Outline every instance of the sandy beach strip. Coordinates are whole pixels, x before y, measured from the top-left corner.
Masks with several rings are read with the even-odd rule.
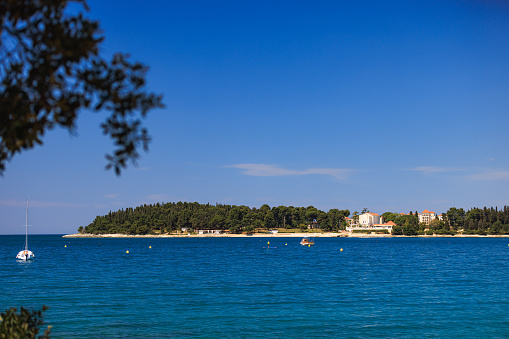
[[[193,234],[185,233],[179,234],[147,235],[106,234],[71,234],[61,236],[64,238],[228,238],[259,237],[263,238],[280,237],[282,238],[287,237],[295,238],[312,237],[320,238],[341,237],[364,238],[416,237],[429,238],[447,237],[448,238],[476,238],[499,237],[504,238],[509,236],[507,235],[474,235],[460,234],[452,236],[453,235],[426,235],[406,236],[402,235],[380,234],[357,233],[339,232],[341,233],[332,232],[330,233],[271,233],[239,234]]]
[[[63,235],[64,238],[187,238],[191,237],[196,238],[227,237],[231,238],[242,237],[295,237],[301,238],[304,237],[343,237],[348,236],[348,233],[269,233],[256,233],[248,235],[248,234],[195,234],[184,233],[180,234],[147,235],[137,235],[115,234],[75,234]]]

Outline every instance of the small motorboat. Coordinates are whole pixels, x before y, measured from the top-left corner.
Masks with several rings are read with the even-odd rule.
[[[314,245],[314,239],[312,239],[308,237],[304,237],[301,241],[300,244],[304,246],[309,246]]]

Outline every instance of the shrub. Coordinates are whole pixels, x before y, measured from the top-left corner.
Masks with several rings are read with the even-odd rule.
[[[22,307],[21,308],[19,313],[17,313],[17,309],[13,307],[3,313],[0,314],[0,339],[9,338],[36,338],[40,331],[40,327],[44,325],[42,314],[42,312],[47,310],[50,307],[43,306],[42,310],[37,311],[33,310],[31,311]],[[51,326],[48,326],[43,335],[38,337],[44,339],[49,338]]]

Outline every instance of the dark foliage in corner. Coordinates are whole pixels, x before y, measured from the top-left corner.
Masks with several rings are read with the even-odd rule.
[[[49,338],[51,326],[47,327],[42,335],[37,336],[41,330],[41,328],[44,324],[42,313],[50,307],[43,306],[42,310],[34,311],[36,310],[31,311],[22,307],[21,308],[18,314],[16,308],[11,308],[0,314],[0,339],[20,339],[25,338],[29,339],[34,338]]]
[[[100,34],[99,23],[85,17],[82,12],[73,15],[67,8],[69,0],[0,0],[0,174],[4,173],[6,164],[16,154],[41,144],[44,133],[59,125],[71,133],[75,132],[77,117],[81,110],[108,111],[108,117],[101,126],[104,134],[111,137],[116,148],[112,153],[107,155],[107,168],[113,168],[117,176],[130,160],[135,161],[139,156],[139,148],[147,149],[150,138],[146,129],[142,127],[141,121],[151,109],[162,106],[162,96],[144,91],[147,68],[143,64],[129,62],[126,54],[116,54],[111,61],[104,60],[99,54],[99,47],[104,38]],[[85,0],[76,0],[84,9],[88,9]]]

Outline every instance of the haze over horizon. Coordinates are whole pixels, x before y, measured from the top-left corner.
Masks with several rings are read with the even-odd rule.
[[[131,166],[119,177],[105,169],[105,154],[114,148],[98,127],[106,115],[82,112],[77,121],[77,137],[59,128],[49,132],[43,137],[43,145],[13,157],[0,180],[0,234],[24,234],[26,199],[30,196],[30,234],[67,234],[91,223],[97,215],[143,204],[183,201],[251,206],[312,206],[325,211],[334,208],[360,212],[364,207],[375,213],[431,210],[439,214],[453,207],[468,209],[509,205],[509,132],[509,5],[501,1],[387,1],[360,1],[351,3],[296,1],[239,3],[232,1],[162,1],[132,2],[91,0],[87,16],[99,20],[105,37],[103,55],[108,57],[118,51],[130,53],[132,59],[148,65],[148,90],[163,94],[166,108],[152,111],[144,122],[152,138],[149,153],[142,153],[137,166]]]

